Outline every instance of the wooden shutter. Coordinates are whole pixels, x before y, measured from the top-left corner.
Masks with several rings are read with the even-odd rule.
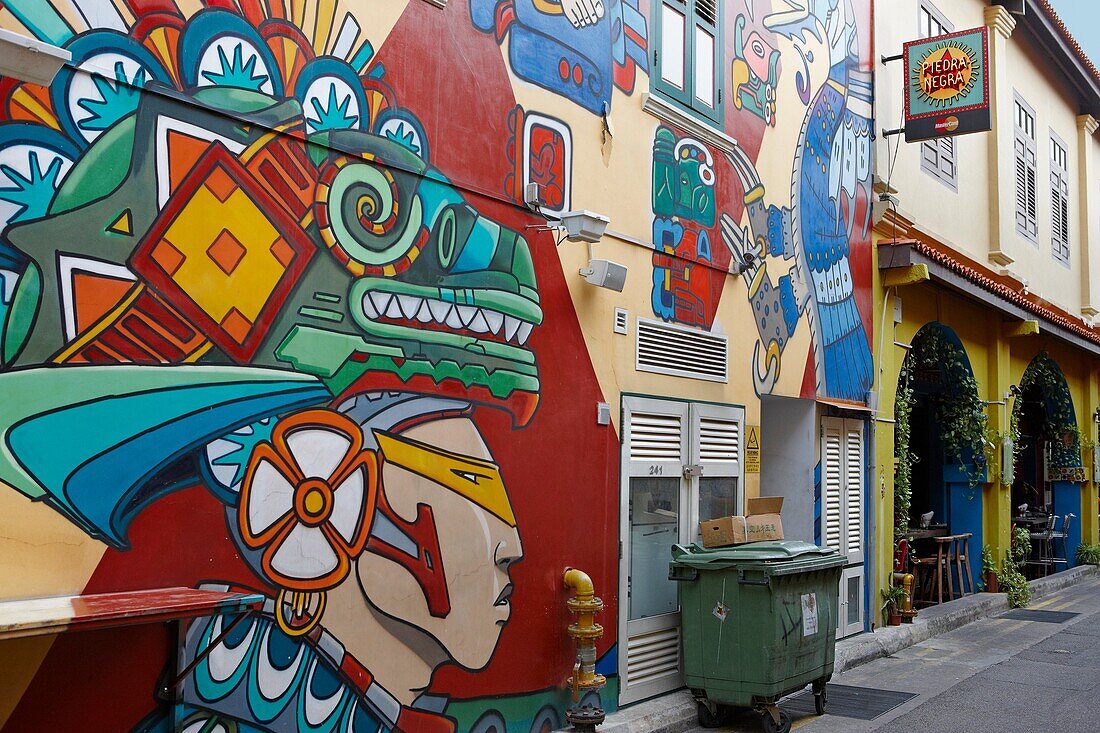
[[[1033,240],[1037,235],[1037,167],[1034,122],[1034,114],[1017,98],[1015,103],[1015,132],[1014,149],[1016,168],[1016,221],[1018,231]]]
[[[844,443],[842,431],[836,420],[827,420],[822,431],[822,437],[823,519],[823,542],[825,546],[845,552],[843,545],[842,521],[845,486]]]
[[[689,62],[691,58],[692,14],[688,0],[661,0],[656,5],[656,26],[658,30],[657,38],[654,43],[654,76],[657,87],[665,94],[690,107],[692,69]]]
[[[855,420],[845,420],[845,492],[846,542],[845,550],[850,560],[858,561],[862,560],[863,544],[863,505],[864,469],[863,424]]]
[[[1050,165],[1051,219],[1051,251],[1054,258],[1068,265],[1070,254],[1069,246],[1068,185],[1068,166],[1066,149],[1052,136],[1050,141],[1051,155]]]

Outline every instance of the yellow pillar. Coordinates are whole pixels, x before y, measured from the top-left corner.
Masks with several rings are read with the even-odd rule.
[[[992,402],[1005,402],[1005,404],[990,404],[987,411],[989,425],[997,435],[1007,435],[1011,410],[1014,406],[1014,399],[1006,398],[1011,384],[1010,355],[1010,340],[1003,327],[1000,313],[990,310],[987,314],[987,331],[990,339],[989,350],[986,399]],[[998,444],[991,463],[989,480],[984,487],[983,520],[984,544],[989,545],[995,559],[1003,558],[1008,548],[1011,523],[1011,487],[1002,482],[1001,448]]]
[[[900,349],[894,345],[895,337],[893,310],[895,289],[884,287],[877,265],[879,247],[884,240],[879,238],[875,248],[873,272],[874,313],[873,346],[876,363],[876,388],[878,392],[878,403],[875,415],[875,474],[872,478],[876,512],[876,541],[875,576],[872,580],[872,592],[877,599],[880,590],[891,585],[894,560],[894,416],[898,372],[903,354],[899,355]]]
[[[1094,478],[1095,474],[1094,464],[1095,454],[1094,450],[1087,450],[1084,459],[1088,479],[1082,487],[1081,525],[1082,533],[1082,542],[1093,544],[1098,543],[1098,498],[1100,491]],[[1078,417],[1082,427],[1082,432],[1096,442],[1100,444],[1100,438],[1097,434],[1098,429],[1093,417],[1100,404],[1100,368],[1090,363],[1085,371],[1087,381],[1085,389],[1085,414]],[[1089,357],[1088,362],[1094,361]]]

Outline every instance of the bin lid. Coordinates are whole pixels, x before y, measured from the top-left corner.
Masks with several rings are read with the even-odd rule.
[[[808,542],[790,540],[756,542],[733,546],[714,548],[705,548],[697,544],[685,545],[673,545],[672,550],[673,564],[680,564],[702,569],[717,569],[734,565],[758,563],[772,563],[819,558],[839,557],[835,549],[821,547]]]

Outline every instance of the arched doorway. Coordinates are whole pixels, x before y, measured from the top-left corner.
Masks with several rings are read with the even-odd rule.
[[[895,476],[895,525],[917,527],[923,514],[932,512],[932,524],[946,525],[947,534],[971,534],[971,548],[981,548],[983,540],[983,484],[986,480],[986,460],[984,452],[986,414],[966,351],[954,331],[941,323],[933,322],[922,327],[913,340],[900,374],[896,405],[895,454],[898,460]],[[969,557],[973,577],[980,577],[980,553],[972,550]]]
[[[1022,377],[1013,406],[1013,420],[1017,434],[1012,489],[1012,503],[1014,514],[1024,503],[1030,508],[1053,513],[1063,517],[1071,513],[1079,516],[1081,505],[1081,484],[1086,478],[1081,459],[1080,439],[1074,407],[1067,383],[1060,367],[1045,351],[1032,358]],[[1073,567],[1075,550],[1081,537],[1079,521],[1071,524],[1066,546],[1068,566]]]

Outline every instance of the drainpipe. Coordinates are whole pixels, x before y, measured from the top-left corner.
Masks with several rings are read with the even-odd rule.
[[[581,691],[600,690],[606,683],[604,676],[595,673],[596,655],[595,641],[603,636],[603,627],[594,621],[595,615],[604,609],[603,601],[596,596],[590,575],[573,568],[566,568],[563,577],[565,587],[574,590],[575,595],[567,601],[567,608],[576,618],[575,622],[570,624],[567,631],[576,644],[576,659],[572,674],[566,681],[572,692],[573,707],[566,712],[566,719],[579,731],[594,733],[597,726],[605,720],[605,713],[600,705],[580,704]]]

